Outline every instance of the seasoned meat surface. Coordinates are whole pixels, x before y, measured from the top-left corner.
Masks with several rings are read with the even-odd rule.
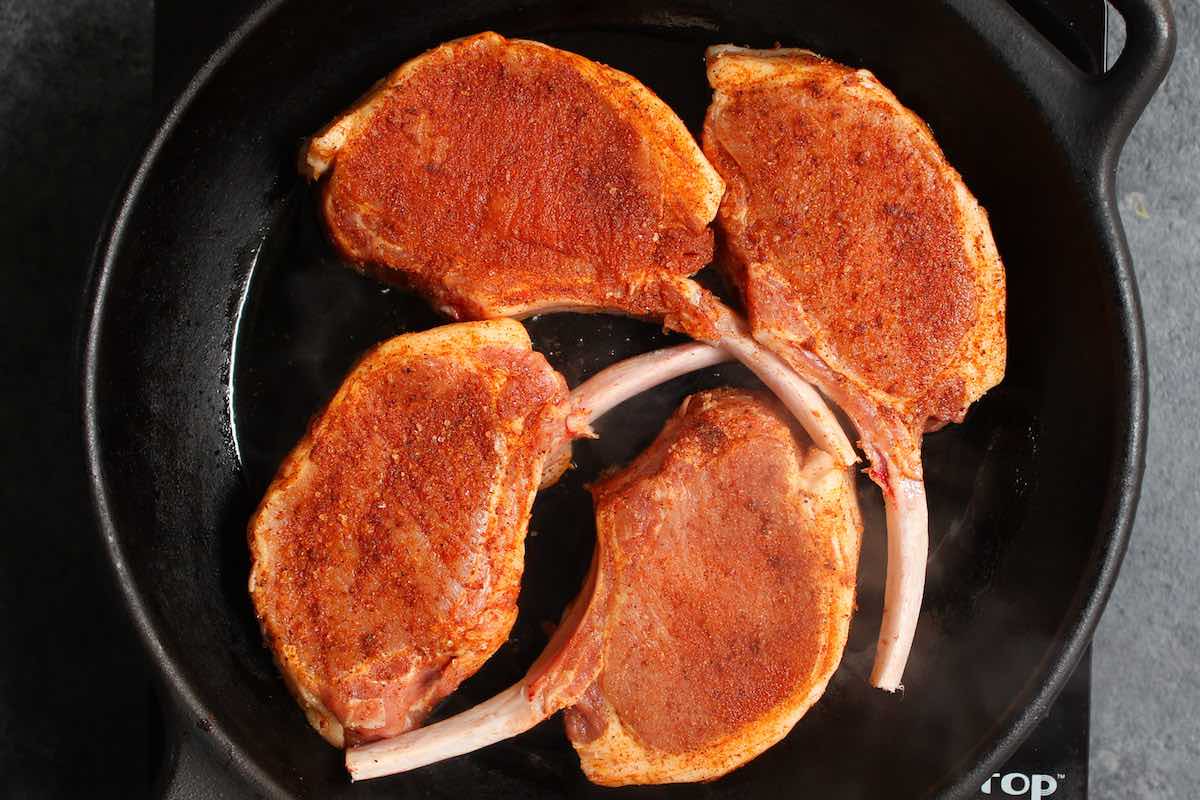
[[[249,588],[267,641],[286,680],[317,730],[337,746],[390,736],[420,724],[433,705],[479,668],[506,638],[516,616],[526,526],[548,448],[558,440],[567,398],[565,382],[531,346],[524,328],[514,321],[455,324],[386,341],[363,357],[281,467],[248,527],[253,565]]]
[[[454,318],[477,319],[527,315],[553,309],[605,310],[661,319],[690,314],[691,286],[678,283],[710,261],[712,250],[711,223],[724,187],[682,123],[662,101],[632,77],[586,58],[534,42],[485,33],[446,43],[406,63],[378,84],[363,100],[316,135],[303,153],[302,170],[312,177],[325,176],[321,208],[332,240],[348,259],[404,280]]]
[[[927,127],[866,70],[854,70],[805,51],[711,48],[708,73],[715,90],[704,128],[705,152],[729,185],[718,219],[727,245],[722,261],[742,293],[754,335],[807,374],[814,354],[841,388],[835,394],[862,397],[848,408],[865,438],[876,432],[857,405],[868,404],[908,434],[894,443],[908,471],[919,471],[919,438],[929,420],[960,421],[968,406],[1003,376],[1006,350],[1004,272],[984,213],[945,158]]]
[[[603,669],[580,701],[566,713],[566,728],[590,780],[607,785],[711,780],[747,762],[783,737],[822,693],[842,655],[852,611],[861,525],[849,472],[794,431],[785,412],[773,402],[746,391],[718,390],[690,396],[649,449],[629,466],[594,487],[598,533],[621,558],[612,583]]]

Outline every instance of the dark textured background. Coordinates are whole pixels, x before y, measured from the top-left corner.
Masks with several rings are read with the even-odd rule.
[[[152,8],[149,1],[38,2],[33,0],[0,0],[0,253],[0,297],[3,303],[0,427],[4,435],[0,551],[0,659],[22,661],[25,667],[0,669],[0,798],[135,797],[145,793],[149,771],[146,667],[110,581],[87,505],[82,440],[77,428],[77,371],[72,367],[82,288],[99,222],[149,126],[151,109]]]
[[[0,671],[0,797],[135,797],[147,794],[162,731],[141,653],[123,619],[87,509],[73,361],[82,286],[96,232],[117,186],[155,118],[152,103],[153,11],[150,0],[0,0],[0,227],[5,257],[0,277],[3,400],[0,421],[5,437],[2,491],[5,528],[0,543],[0,658],[25,665]],[[1151,416],[1148,471],[1135,535],[1111,605],[1097,636],[1093,675],[1092,796],[1096,798],[1194,798],[1200,785],[1200,583],[1195,576],[1200,557],[1200,488],[1196,477],[1200,424],[1194,380],[1200,373],[1200,231],[1200,0],[1178,1],[1179,49],[1174,68],[1126,147],[1117,185],[1147,315],[1151,369]]]

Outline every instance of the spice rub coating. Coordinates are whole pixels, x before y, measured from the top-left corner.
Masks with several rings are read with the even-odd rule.
[[[504,641],[514,621],[530,509],[549,447],[560,437],[567,397],[565,382],[531,346],[523,326],[511,320],[453,325],[388,340],[365,355],[283,464],[248,527],[253,565],[249,587],[266,639],[287,682],[317,731],[337,747],[394,735],[418,725],[434,705],[477,669]]]
[[[942,153],[927,126],[865,70],[855,70],[802,50],[747,50],[717,46],[709,51],[709,77],[715,91],[704,129],[704,150],[729,186],[719,217],[727,248],[721,260],[743,293],[754,335],[794,363],[808,362],[807,353],[815,354],[849,393],[864,397],[875,410],[895,417],[910,435],[904,447],[916,448],[928,421],[959,421],[969,405],[1002,377],[1005,363],[1004,274],[984,213]],[[865,411],[846,408],[862,429]]]
[[[648,89],[626,73],[542,44],[485,33],[446,43],[410,61],[375,86],[364,99],[312,138],[302,154],[301,170],[314,179],[323,176],[322,211],[331,238],[345,257],[365,268],[392,275],[428,297],[441,310],[458,319],[519,317],[548,310],[569,309],[618,312],[661,319],[691,313],[690,301],[675,284],[709,262],[712,252],[711,222],[724,187],[677,116]]]
[[[603,670],[579,703],[567,711],[566,728],[590,780],[607,785],[711,780],[747,762],[784,736],[820,695],[841,658],[852,610],[861,525],[849,472],[802,438],[778,404],[746,390],[715,390],[690,397],[651,446],[629,466],[593,487],[599,535],[623,556],[613,584]]]

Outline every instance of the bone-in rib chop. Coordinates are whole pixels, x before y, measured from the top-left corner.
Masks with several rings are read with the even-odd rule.
[[[510,320],[449,326],[391,339],[364,356],[279,470],[248,529],[253,563],[249,586],[265,635],[286,680],[316,729],[335,746],[393,735],[418,724],[434,704],[470,675],[504,642],[515,619],[526,527],[546,456],[559,437],[567,398],[566,383],[531,346],[523,326]]]
[[[567,397],[565,382],[531,346],[523,325],[504,320],[452,325],[388,340],[364,356],[283,464],[248,527],[253,564],[249,587],[267,640],[287,682],[317,731],[336,746],[394,735],[420,723],[432,707],[478,669],[505,640],[516,616],[526,528],[535,489],[556,479],[569,457],[570,438],[587,434],[590,422],[624,400],[666,379],[728,359],[722,351],[697,343],[648,353],[604,369]]]
[[[580,56],[538,43],[484,33],[446,43],[404,64],[310,140],[302,154],[301,170],[312,179],[322,178],[321,210],[333,244],[354,264],[408,284],[457,320],[520,317],[554,310],[605,311],[658,320],[697,339],[722,344],[777,393],[821,446],[847,464],[856,460],[853,448],[819,395],[776,356],[753,341],[740,320],[688,277],[711,260],[713,236],[710,226],[725,187],[679,118],[656,96],[633,77]]]
[[[543,655],[520,684],[471,711],[396,738],[350,749],[346,759],[353,778],[364,779],[409,769],[473,750],[522,732],[570,704],[566,726],[591,780],[611,785],[709,780],[745,763],[782,738],[821,694],[842,654],[851,614],[861,525],[849,473],[826,453],[798,441],[780,408],[747,391],[718,390],[689,397],[651,447],[631,465],[593,488],[597,511],[597,549],[587,583]]]
[[[408,62],[375,87],[366,98],[311,139],[304,159],[311,177],[330,171],[322,193],[323,215],[334,243],[350,261],[397,270],[446,314],[465,319],[523,316],[554,309],[608,309],[658,319],[681,312],[675,295],[656,284],[691,275],[711,260],[713,236],[710,227],[724,186],[678,117],[635,78],[582,57],[535,42],[484,33],[447,43]]]
[[[781,739],[820,696],[842,656],[852,611],[861,526],[850,472],[825,453],[798,441],[781,409],[748,392],[721,390],[696,395],[688,399],[651,447],[623,471],[594,487],[598,527],[621,541],[625,567],[614,586],[603,671],[580,702],[565,713],[566,728],[589,779],[604,786],[712,780],[744,764]]]
[[[721,259],[742,293],[754,337],[839,404],[857,427],[888,508],[889,551],[884,614],[872,682],[891,691],[899,686],[919,615],[927,553],[927,525],[920,450],[922,433],[947,421],[960,421],[969,405],[1003,377],[1006,348],[1004,271],[984,212],[946,159],[926,126],[866,70],[854,70],[802,50],[747,50],[721,45],[708,50],[708,78],[715,91],[704,128],[704,150],[729,185],[719,216],[727,251]]]

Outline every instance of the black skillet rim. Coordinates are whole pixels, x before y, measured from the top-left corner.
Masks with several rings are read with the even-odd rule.
[[[986,752],[975,756],[975,765],[944,789],[946,797],[965,797],[974,792],[996,765],[1008,758],[1046,713],[1074,670],[1090,641],[1113,587],[1129,540],[1144,471],[1147,410],[1147,367],[1142,316],[1133,269],[1115,205],[1115,169],[1125,134],[1106,136],[1098,155],[1099,167],[1086,192],[1100,207],[1097,219],[1112,243],[1114,279],[1119,296],[1119,321],[1130,377],[1119,400],[1127,424],[1107,493],[1109,538],[1101,559],[1093,565],[1081,588],[1088,596],[1075,617],[1066,621],[1060,641],[1065,643],[1039,689]],[[133,578],[112,515],[100,451],[96,390],[99,344],[108,284],[133,206],[166,140],[209,79],[259,26],[289,0],[269,0],[243,21],[214,51],[165,112],[115,203],[97,242],[84,299],[86,311],[82,332],[82,405],[89,488],[96,519],[115,578],[142,641],[167,686],[193,716],[207,720],[206,733],[252,783],[273,796],[286,797],[290,795],[263,767],[244,755],[198,697],[196,691],[166,651]],[[1013,22],[1038,34],[1021,18]]]

